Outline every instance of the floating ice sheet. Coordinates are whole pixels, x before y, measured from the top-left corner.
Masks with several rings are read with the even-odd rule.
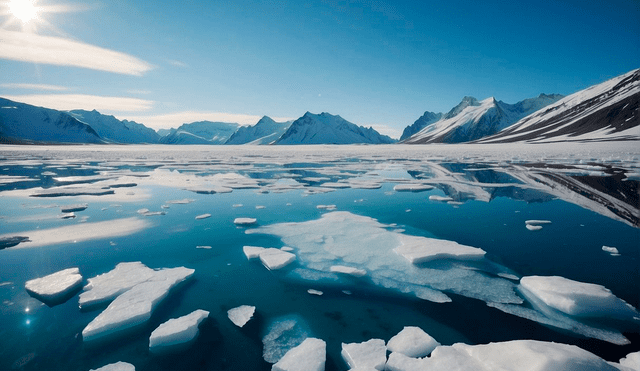
[[[163,323],[154,330],[150,335],[149,344],[150,351],[154,352],[158,352],[171,347],[187,343],[196,338],[199,332],[198,328],[201,322],[209,316],[209,312],[204,310],[199,309],[189,314],[178,318],[171,319]]]
[[[341,354],[345,362],[349,365],[351,369],[374,370],[384,370],[387,359],[386,355],[387,351],[384,340],[380,339],[371,339],[361,343],[342,343],[342,350]]]
[[[406,326],[399,333],[390,339],[387,345],[388,350],[392,352],[398,352],[410,357],[424,357],[430,354],[436,347],[440,345],[435,339],[418,327],[412,326]]]
[[[235,325],[239,327],[243,327],[253,316],[255,311],[255,306],[243,305],[231,309],[227,311],[228,317]]]
[[[93,369],[89,371],[135,371],[135,366],[129,363],[123,362],[122,361],[115,363],[106,365],[97,369]]]
[[[272,367],[272,371],[324,371],[326,358],[326,344],[323,340],[314,338],[307,338],[299,345],[291,349]]]
[[[25,287],[29,294],[41,300],[47,304],[56,304],[60,303],[66,299],[66,296],[78,288],[79,288],[82,282],[82,277],[79,272],[79,268],[70,268],[39,278],[27,281]]]

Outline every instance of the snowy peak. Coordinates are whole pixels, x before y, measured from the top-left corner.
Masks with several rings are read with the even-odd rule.
[[[98,133],[87,124],[79,121],[68,113],[60,111],[30,105],[0,98],[0,142],[13,143],[103,143]]]
[[[638,69],[572,94],[520,120],[511,126],[493,136],[480,141],[489,143],[510,142],[604,141],[613,140],[640,140],[640,69]]]
[[[353,144],[357,143],[374,144],[384,144],[393,143],[394,140],[386,136],[380,134],[372,128],[365,128],[354,124],[337,115],[332,115],[326,112],[319,114],[314,114],[307,111],[303,116],[293,122],[283,135],[276,142],[276,144]]]
[[[177,129],[164,137],[160,138],[160,143],[167,144],[201,144],[216,145],[225,144],[240,125],[236,123],[230,123],[202,121],[182,125]]]
[[[400,141],[403,141],[408,138],[417,133],[425,127],[441,119],[445,115],[442,113],[436,113],[427,111],[411,125],[406,127],[403,132],[400,138]]]
[[[230,136],[229,140],[224,144],[231,144],[235,145],[240,144],[249,144],[254,145],[271,144],[281,137],[291,124],[293,121],[283,122],[277,122],[267,116],[263,116],[254,126],[244,127],[239,127],[237,131]]]
[[[427,125],[421,130],[404,141],[404,143],[416,144],[435,143],[459,143],[473,141],[494,134],[511,125],[521,118],[562,98],[562,96],[556,94],[550,95],[542,94],[536,98],[530,98],[512,105],[499,101],[492,97],[479,101],[472,97],[465,97],[462,101],[439,120]]]
[[[104,115],[95,110],[90,111],[82,110],[74,110],[68,112],[73,116],[80,121],[89,125],[104,139],[110,142],[126,144],[142,144],[140,143],[151,144],[158,143],[160,136],[154,130],[133,121],[125,120],[121,121],[110,115]]]

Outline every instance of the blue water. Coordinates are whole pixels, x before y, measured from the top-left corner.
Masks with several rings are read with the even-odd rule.
[[[252,188],[221,194],[199,194],[176,187],[147,185],[130,188],[138,193],[143,188],[151,197],[134,202],[117,202],[101,196],[49,198],[18,197],[8,190],[56,186],[55,180],[39,174],[49,169],[36,165],[32,168],[5,165],[0,175],[28,175],[41,180],[1,186],[0,235],[78,224],[83,216],[87,223],[137,216],[151,223],[148,228],[128,236],[30,248],[8,248],[0,251],[0,370],[87,370],[118,361],[131,362],[139,370],[268,370],[271,366],[262,360],[262,338],[272,319],[296,313],[308,323],[310,334],[327,342],[327,370],[347,370],[340,356],[340,343],[359,342],[374,338],[389,339],[405,326],[419,326],[443,344],[464,343],[476,344],[517,339],[536,339],[577,345],[613,362],[630,352],[640,350],[640,330],[637,325],[623,329],[631,344],[620,346],[570,333],[500,312],[481,301],[450,293],[452,303],[436,304],[351,279],[334,285],[293,279],[286,275],[297,263],[280,271],[269,271],[257,261],[248,261],[241,250],[244,245],[282,247],[284,243],[274,236],[244,233],[247,228],[233,225],[236,217],[255,217],[259,225],[316,220],[327,211],[316,209],[316,205],[333,204],[337,210],[370,217],[405,230],[406,234],[452,240],[485,250],[490,261],[508,268],[518,275],[557,275],[579,281],[601,284],[636,308],[640,307],[640,230],[626,222],[606,217],[581,206],[539,193],[547,201],[530,203],[500,195],[487,202],[466,198],[458,205],[430,201],[428,196],[452,193],[444,184],[424,193],[393,192],[393,181],[383,182],[380,190],[341,189],[328,193],[307,195],[303,189],[279,193],[259,193]],[[108,271],[124,261],[139,261],[152,268],[184,266],[195,269],[195,278],[172,293],[155,311],[151,320],[134,334],[98,347],[83,343],[80,332],[100,311],[79,311],[76,297],[51,308],[30,297],[23,288],[26,281],[70,267],[78,267],[85,280]],[[197,308],[210,311],[210,319],[203,324],[199,338],[188,351],[169,355],[152,355],[148,350],[149,333],[166,320],[190,313]],[[345,179],[358,173],[352,159],[335,163],[291,163],[285,166],[267,162],[248,167],[246,162],[236,163],[238,172],[269,180],[287,174]],[[244,329],[237,328],[227,319],[226,310],[244,304],[255,305],[257,315]],[[45,205],[65,205],[87,201],[89,207],[70,220],[59,220],[60,208],[41,208]],[[509,176],[497,177],[475,171],[466,174],[487,184],[489,178],[501,183],[520,184]],[[524,221],[532,219],[552,220],[539,231],[527,231]],[[157,167],[143,164],[115,166],[145,174]],[[66,168],[57,175],[95,175],[96,170]],[[222,171],[212,164],[210,172],[199,167],[194,172],[202,176],[234,170],[232,165]],[[326,175],[321,169],[342,164],[344,175]],[[172,204],[166,210],[160,207],[168,201],[186,198],[195,199],[191,204]],[[464,174],[469,164],[446,164],[452,172]],[[166,215],[141,217],[136,210],[166,211]],[[616,247],[622,256],[615,257],[601,250],[603,245]],[[323,296],[308,295],[309,288],[323,290]],[[411,178],[401,167],[392,174]],[[212,213],[209,219],[195,220],[196,215]],[[189,173],[189,164],[172,165]],[[108,161],[94,161],[90,165],[109,165]],[[209,245],[212,249],[195,249],[199,245]],[[306,183],[318,186],[324,181]]]

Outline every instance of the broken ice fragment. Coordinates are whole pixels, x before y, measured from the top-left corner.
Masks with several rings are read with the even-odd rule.
[[[365,275],[366,275],[366,270],[353,267],[351,267],[340,265],[335,265],[330,267],[330,271],[332,272],[341,273],[354,276],[357,277],[361,277]]]
[[[63,206],[61,208],[61,212],[64,213],[69,213],[82,211],[88,208],[88,204],[84,203],[85,204],[79,204]]]
[[[9,236],[5,237],[0,237],[0,250],[2,249],[11,247],[16,246],[22,242],[28,242],[30,238],[23,236]]]
[[[111,301],[120,294],[128,290],[136,285],[151,279],[156,275],[156,271],[146,266],[140,262],[124,262],[118,264],[114,269],[106,273],[88,279],[88,284],[84,287],[84,291],[79,298],[79,307],[83,308]]]
[[[319,290],[312,289],[308,289],[307,292],[312,295],[322,296],[323,294],[323,292]]]
[[[89,371],[135,371],[135,367],[131,364],[124,362],[121,361],[116,363],[106,365],[97,369],[93,369]]]
[[[195,339],[199,332],[198,328],[201,322],[209,316],[209,312],[204,310],[199,309],[189,314],[178,318],[171,319],[163,323],[152,332],[149,339],[149,349],[153,352],[158,352],[169,349],[177,345],[181,345],[189,342]]]
[[[361,343],[350,343],[348,344],[342,343],[342,350],[341,354],[346,363],[353,369],[384,370],[385,365],[387,360],[386,355],[387,349],[385,345],[385,341],[381,339],[372,339]]]
[[[453,201],[453,198],[446,196],[431,195],[430,197],[429,195],[429,200],[439,202],[446,202]]]
[[[254,218],[238,218],[234,219],[234,224],[239,225],[248,225],[255,224],[257,220]]]
[[[410,357],[424,357],[430,354],[436,347],[440,345],[436,340],[421,329],[422,328],[411,326],[406,326],[400,332],[389,340],[387,347],[391,352],[398,352]]]
[[[200,220],[205,219],[211,217],[211,214],[207,213],[206,214],[202,214],[195,217],[196,220]]]
[[[542,225],[540,224],[550,224],[551,222],[552,221],[544,220],[526,220],[525,223],[527,229],[533,231],[541,230],[542,229]]]
[[[274,270],[281,269],[292,262],[297,258],[294,254],[274,248],[268,248],[260,252],[259,257],[264,266],[270,270]]]
[[[462,260],[473,259],[480,259],[485,255],[485,251],[479,248],[459,244],[454,241],[404,235],[400,235],[402,244],[393,251],[403,256],[412,263],[416,264],[436,259],[458,259]]]
[[[433,189],[434,187],[429,185],[421,184],[398,184],[394,186],[393,190],[397,192],[420,192]]]
[[[27,281],[25,287],[28,293],[32,296],[51,306],[61,303],[69,299],[70,296],[75,290],[80,288],[82,281],[82,277],[79,272],[79,268],[70,268],[39,278]]]
[[[315,338],[306,338],[301,344],[291,349],[272,367],[272,371],[324,371],[326,358],[326,344],[323,340]]]
[[[235,325],[239,327],[243,327],[253,316],[255,311],[255,306],[241,305],[241,306],[231,309],[227,311],[228,317]]]
[[[602,246],[602,250],[609,253],[613,256],[620,256],[620,254],[617,248],[613,247],[606,246]]]
[[[521,290],[525,296],[532,295],[550,307],[573,316],[588,317],[601,317],[629,319],[639,315],[635,308],[612,294],[610,290],[600,285],[580,282],[557,276],[528,276],[521,278],[520,283]]]

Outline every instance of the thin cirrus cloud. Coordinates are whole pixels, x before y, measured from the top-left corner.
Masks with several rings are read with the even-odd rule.
[[[0,85],[0,87],[10,89],[36,90],[41,91],[65,91],[70,89],[67,87],[54,85],[42,84],[17,83],[16,83],[5,83]]]
[[[200,121],[225,122],[232,123],[237,123],[241,125],[254,125],[260,120],[262,116],[254,115],[217,112],[204,112],[186,111],[160,115],[138,116],[127,116],[126,119],[142,123],[146,126],[155,129],[161,129],[176,128],[185,123],[190,123]],[[272,117],[276,122],[282,122],[290,120],[290,118]]]
[[[4,30],[0,30],[0,58],[24,62],[79,67],[127,75],[140,76],[152,69],[152,65],[135,57],[123,53],[60,37],[38,35],[34,33]]]
[[[34,94],[30,95],[25,95],[3,96],[7,99],[32,105],[50,108],[60,110],[67,110],[80,109],[91,110],[95,109],[102,113],[121,112],[136,112],[145,111],[151,109],[153,105],[153,101],[136,98],[122,97],[110,97],[80,94]]]

